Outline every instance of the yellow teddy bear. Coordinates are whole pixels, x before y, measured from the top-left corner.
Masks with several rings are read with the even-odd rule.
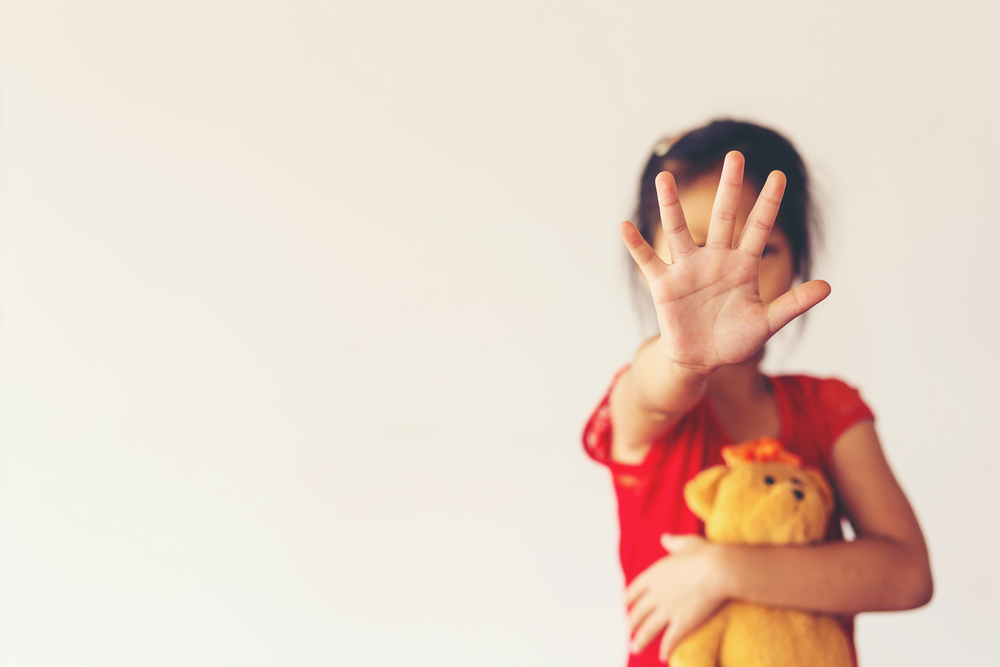
[[[834,504],[830,487],[819,471],[802,468],[800,458],[786,451],[776,440],[763,439],[723,449],[725,464],[704,470],[685,486],[684,495],[689,508],[704,522],[706,539],[714,542],[756,545],[805,545],[823,540]],[[737,601],[728,603],[677,647],[669,658],[672,667],[851,667],[852,661],[845,633],[832,617],[800,610],[769,607]]]

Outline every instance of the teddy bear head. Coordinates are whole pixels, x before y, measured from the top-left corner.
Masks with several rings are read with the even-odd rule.
[[[685,500],[694,514],[705,523],[705,536],[712,541],[728,543],[784,545],[817,542],[823,540],[834,505],[831,488],[819,471],[802,467],[797,457],[784,451],[775,440],[760,440],[723,450],[727,463],[704,470],[686,485],[684,491]]]

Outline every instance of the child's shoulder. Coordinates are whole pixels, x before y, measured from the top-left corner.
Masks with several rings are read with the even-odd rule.
[[[804,417],[808,415],[825,423],[833,439],[849,426],[861,420],[874,420],[874,414],[856,387],[837,377],[818,377],[802,374],[773,376],[770,379],[792,411]]]

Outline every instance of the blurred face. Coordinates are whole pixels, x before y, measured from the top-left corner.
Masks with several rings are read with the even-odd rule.
[[[761,258],[759,282],[760,299],[766,304],[791,289],[794,281],[794,262],[789,242],[784,232],[775,226],[771,231],[769,239]],[[678,189],[679,199],[691,234],[695,243],[700,246],[705,245],[713,205],[721,174],[721,165],[718,171],[706,174]],[[759,192],[751,183],[744,181],[739,209],[734,232],[733,246],[735,247]],[[667,262],[670,255],[662,229],[658,225],[654,242],[654,251]]]

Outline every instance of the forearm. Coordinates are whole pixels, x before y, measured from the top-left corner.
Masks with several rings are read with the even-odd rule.
[[[772,547],[723,545],[721,552],[725,597],[767,605],[799,608],[826,613],[848,615],[869,611],[884,611],[910,609],[927,604],[932,594],[931,574],[923,545],[908,544],[889,538],[872,536],[860,538],[852,542],[836,542],[804,547]]]
[[[646,412],[659,414],[669,419],[686,413],[701,397],[704,393],[711,370],[695,371],[681,368],[669,359],[660,340],[660,336],[654,336],[643,343],[636,352],[631,369],[631,391],[632,397],[637,406]]]
[[[628,371],[621,376],[611,395],[612,422],[616,425],[614,447],[620,451],[643,448],[663,434],[704,395],[708,373],[694,372],[680,368],[669,359],[656,336],[646,341],[640,346]]]

